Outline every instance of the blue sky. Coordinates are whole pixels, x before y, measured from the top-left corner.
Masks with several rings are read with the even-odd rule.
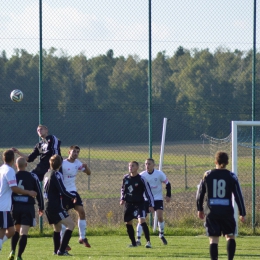
[[[76,55],[82,52],[89,58],[101,54],[105,54],[109,49],[113,49],[115,56],[137,55],[141,58],[148,58],[148,0],[75,0],[71,1],[63,0],[42,0],[43,6],[43,46],[46,50],[53,46],[59,50],[57,54],[65,53],[69,55]],[[253,33],[253,0],[152,0],[152,53],[154,57],[160,51],[164,51],[171,57],[179,46],[189,49],[196,48],[200,49],[209,48],[212,52],[221,46],[232,51],[236,49],[246,51],[252,49]],[[0,14],[0,50],[6,50],[8,55],[12,55],[14,48],[22,48],[31,53],[37,53],[39,49],[39,1],[35,0],[20,1],[16,0],[0,0],[1,7]],[[257,5],[257,15],[260,15],[260,7]],[[260,24],[257,18],[257,32]]]

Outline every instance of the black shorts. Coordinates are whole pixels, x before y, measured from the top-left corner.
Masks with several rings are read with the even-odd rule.
[[[154,201],[154,209],[155,211],[159,209],[162,210],[163,210],[163,200],[158,200]],[[149,202],[147,201],[145,201],[145,206],[147,214],[148,213],[150,213],[149,210]]]
[[[49,224],[57,224],[62,220],[68,217],[69,217],[69,215],[67,211],[65,210],[59,205],[58,204],[56,208],[52,207],[48,207],[48,202],[44,205],[46,205],[46,209],[45,210],[46,216],[48,220]]]
[[[49,168],[49,165],[47,168],[45,165],[45,167],[39,164],[31,171],[31,172],[35,173],[39,179],[39,181],[43,181],[44,177],[44,175],[48,172]]]
[[[213,218],[206,217],[205,227],[207,236],[219,236],[224,235],[222,236],[228,235],[232,236],[236,234],[236,223],[234,217],[232,216],[233,217],[217,219]]]
[[[124,222],[128,222],[134,219],[143,218],[147,217],[146,216],[145,203],[137,203],[139,204],[132,203],[127,203],[126,201],[125,205],[124,216]]]
[[[16,203],[12,205],[12,210],[11,214],[15,225],[24,225],[32,227],[36,226],[35,212],[34,205],[32,204],[20,204]]]
[[[10,227],[14,226],[13,220],[11,216],[11,213],[8,211],[0,211],[0,229],[8,229]]]
[[[62,202],[64,209],[68,211],[70,209],[75,208],[75,205],[78,205],[83,206],[83,203],[81,198],[79,194],[75,191],[70,191],[69,193],[73,194],[74,195],[75,195],[77,200],[76,203],[73,203],[73,200],[70,200],[72,199],[66,196],[63,196],[62,198]]]

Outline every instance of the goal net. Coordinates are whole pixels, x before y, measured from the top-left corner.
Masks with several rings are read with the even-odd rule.
[[[216,151],[224,151],[228,153],[231,158],[230,162],[232,166],[231,171],[238,175],[245,202],[247,213],[247,221],[252,228],[254,233],[259,216],[256,213],[259,209],[260,202],[256,201],[257,196],[256,192],[256,188],[260,183],[260,166],[258,158],[260,158],[260,121],[232,121],[231,126],[231,133],[226,137],[222,139],[215,138],[205,134],[201,136],[204,141],[208,141],[210,157],[213,162]],[[235,211],[235,218],[237,222],[237,227],[239,226],[238,219],[238,212],[236,204],[233,199],[233,203]]]

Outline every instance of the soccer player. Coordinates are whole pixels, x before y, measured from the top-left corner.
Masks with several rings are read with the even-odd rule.
[[[243,222],[245,221],[246,212],[243,198],[238,179],[236,175],[225,168],[227,167],[229,158],[227,153],[223,152],[217,152],[215,156],[215,161],[216,169],[210,170],[205,173],[200,183],[196,198],[197,203],[198,217],[203,220],[206,215],[206,220],[205,225],[207,234],[209,237],[210,246],[209,248],[211,259],[214,260],[218,259],[218,247],[219,237],[222,233],[226,237],[228,260],[232,260],[235,254],[236,244],[235,240],[236,224],[234,216],[234,210],[232,204],[232,194],[233,194],[240,213],[239,219]],[[202,204],[206,193],[206,199],[204,209]]]
[[[39,125],[37,128],[37,132],[39,136],[42,140],[38,143],[36,144],[32,153],[27,156],[19,151],[17,148],[12,148],[14,152],[21,156],[25,158],[27,162],[33,162],[39,155],[40,157],[40,161],[37,165],[35,169],[31,171],[36,174],[41,182],[42,180],[43,182],[44,175],[49,169],[49,160],[52,156],[56,154],[61,155],[60,150],[60,141],[56,136],[48,134],[48,130],[47,126],[43,125]]]
[[[44,180],[44,197],[46,201],[45,206],[45,211],[49,224],[52,224],[54,229],[53,239],[54,243],[54,254],[62,256],[70,256],[70,254],[65,250],[68,244],[72,234],[75,224],[62,205],[61,196],[66,196],[70,198],[75,204],[76,200],[76,196],[66,191],[66,189],[63,183],[63,177],[59,170],[62,164],[62,158],[57,154],[50,157],[50,170],[46,174]],[[66,230],[63,237],[60,243],[60,233],[62,224],[66,226]]]
[[[29,228],[36,225],[35,216],[35,211],[34,206],[35,202],[34,198],[27,195],[22,195],[12,192],[12,202],[13,204],[11,213],[15,226],[15,233],[11,240],[11,251],[8,260],[14,260],[16,247],[19,240],[19,247],[18,251],[17,260],[22,260],[22,254],[24,251],[27,243],[27,239]],[[39,209],[38,211],[40,216],[42,216],[44,208],[44,204],[43,199],[42,192],[39,180],[37,176],[33,173],[26,171],[27,163],[24,157],[19,157],[16,161],[16,167],[18,171],[16,174],[16,178],[19,188],[30,190],[34,190],[37,194],[37,198]]]
[[[13,221],[10,213],[11,209],[12,201],[11,197],[13,192],[23,195],[27,195],[34,198],[37,194],[35,191],[22,189],[17,186],[15,171],[12,167],[14,163],[14,153],[12,149],[4,151],[2,159],[3,159],[4,163],[0,168],[0,252],[2,248],[2,245],[7,239],[12,237],[15,233]]]
[[[146,171],[141,172],[140,175],[144,177],[146,179],[150,186],[154,197],[155,205],[154,209],[157,215],[158,219],[159,237],[162,241],[164,245],[167,245],[167,241],[164,236],[164,229],[165,225],[163,217],[163,199],[162,184],[163,182],[166,186],[166,196],[165,198],[166,202],[169,202],[171,197],[171,185],[166,176],[165,173],[154,168],[155,167],[155,163],[153,159],[152,158],[148,158],[145,162]],[[142,228],[138,223],[137,228],[137,244],[141,246],[141,240],[140,242],[142,232]]]
[[[69,154],[67,159],[63,160],[62,165],[62,170],[64,181],[64,185],[67,191],[76,196],[77,200],[78,201],[74,204],[69,197],[63,197],[63,207],[67,210],[74,208],[78,215],[78,219],[79,239],[79,243],[84,245],[86,247],[91,247],[86,237],[85,238],[86,228],[87,224],[82,200],[80,196],[77,192],[77,188],[75,182],[78,171],[81,171],[90,176],[91,172],[86,163],[82,163],[78,158],[80,151],[80,146],[74,145],[69,148]]]
[[[137,245],[135,238],[133,224],[133,219],[138,219],[138,223],[142,226],[147,242],[146,244],[146,248],[151,248],[149,229],[145,221],[146,214],[146,210],[144,196],[144,192],[149,202],[149,211],[154,213],[154,201],[152,193],[150,187],[148,183],[144,177],[138,174],[138,170],[139,166],[138,162],[133,161],[129,163],[129,174],[125,175],[122,183],[121,194],[120,205],[125,205],[124,218],[125,223],[126,221],[126,226],[128,235],[132,243],[129,247],[136,247]]]

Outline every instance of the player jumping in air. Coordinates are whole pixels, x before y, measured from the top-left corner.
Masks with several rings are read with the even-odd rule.
[[[22,153],[16,148],[12,148],[14,152],[21,156],[25,158],[27,162],[33,162],[39,155],[40,157],[40,161],[37,165],[35,169],[31,171],[36,174],[41,182],[44,178],[44,174],[48,171],[50,166],[49,161],[50,157],[56,154],[61,155],[60,150],[60,141],[56,136],[52,135],[48,135],[48,129],[47,127],[43,125],[39,125],[37,128],[37,132],[39,136],[42,140],[38,143],[35,146],[33,152],[29,155],[28,156]]]

